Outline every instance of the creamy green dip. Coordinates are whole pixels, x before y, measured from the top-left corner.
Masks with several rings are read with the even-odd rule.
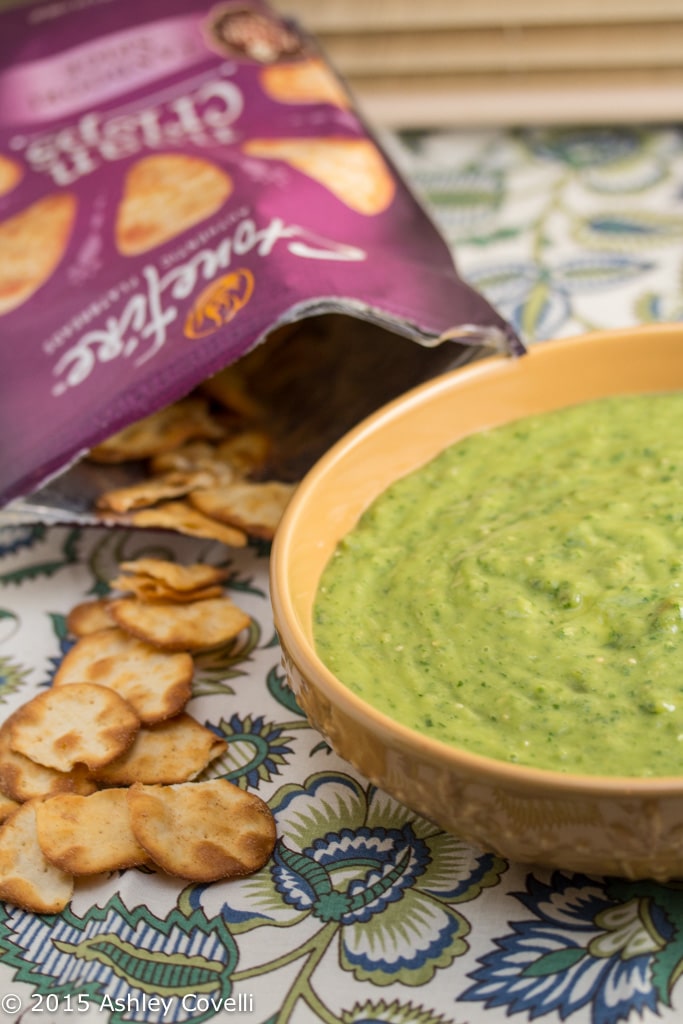
[[[643,776],[683,774],[683,394],[610,398],[523,420],[468,437],[383,493],[339,546],[324,573],[314,609],[314,637],[320,657],[353,692],[395,719],[445,743],[509,762],[587,774]]]

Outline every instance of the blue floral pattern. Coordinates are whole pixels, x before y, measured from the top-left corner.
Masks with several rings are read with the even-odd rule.
[[[506,864],[489,854],[479,854],[422,819],[416,817],[374,787],[365,787],[348,775],[329,771],[312,775],[303,786],[289,784],[271,800],[280,835],[271,867],[234,895],[240,902],[227,901],[222,908],[230,921],[235,913],[241,931],[270,924],[295,924],[310,916],[323,926],[333,923],[340,945],[341,965],[358,977],[386,986],[399,976],[403,984],[421,984],[467,949],[465,938],[470,926],[455,906],[475,897],[482,889],[497,884]],[[320,807],[335,808],[337,828],[330,829],[320,818]]]
[[[675,935],[671,922],[653,895],[666,890],[647,883],[599,884],[581,876],[565,876],[557,872],[548,884],[530,876],[526,892],[514,894],[531,916],[515,922],[510,933],[496,943],[497,949],[482,957],[482,966],[472,974],[475,984],[463,993],[463,1000],[481,1001],[488,1007],[505,1007],[532,1020],[557,1011],[563,1020],[588,1007],[590,1024],[613,1024],[628,1019],[632,1012],[657,1011],[661,993],[654,983],[653,968],[658,956]]]

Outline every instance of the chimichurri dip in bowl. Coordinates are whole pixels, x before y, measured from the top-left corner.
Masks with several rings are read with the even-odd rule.
[[[271,598],[286,678],[309,721],[355,771],[446,831],[512,860],[575,871],[659,880],[683,877],[683,676],[680,652],[683,509],[677,436],[683,387],[683,325],[671,324],[592,334],[537,345],[519,359],[495,356],[443,375],[388,404],[336,443],[301,482],[278,528],[270,558]]]
[[[596,774],[653,776],[683,771],[683,392],[671,394],[614,396],[516,421],[466,437],[384,491],[340,543],[324,572],[314,608],[314,640],[323,662],[356,694],[396,720],[437,739],[489,757],[542,768]]]

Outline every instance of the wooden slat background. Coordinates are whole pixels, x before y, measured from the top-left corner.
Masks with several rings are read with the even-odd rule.
[[[334,66],[347,80],[365,114],[377,125],[394,128],[561,123],[677,122],[683,115],[683,0],[467,0],[275,0],[276,9],[295,18],[318,38]]]

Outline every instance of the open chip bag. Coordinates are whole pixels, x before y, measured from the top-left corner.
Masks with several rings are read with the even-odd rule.
[[[250,360],[248,401],[258,410],[270,405],[281,447],[261,469],[261,476],[295,480],[326,444],[383,401],[477,350],[524,351],[512,328],[457,273],[446,244],[354,108],[352,99],[309,37],[261,3],[155,0],[67,0],[23,5],[0,13],[0,355],[0,506],[58,521],[97,521],[96,497],[118,472],[121,485],[130,481],[115,459],[82,460],[114,434],[188,396],[232,365]],[[231,434],[223,416],[196,437]]]

